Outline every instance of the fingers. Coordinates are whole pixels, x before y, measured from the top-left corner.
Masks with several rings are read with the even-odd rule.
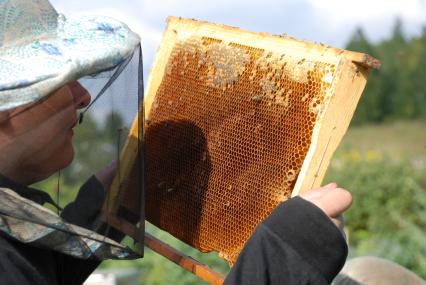
[[[322,196],[323,194],[324,196],[324,190],[332,190],[336,188],[337,188],[337,184],[333,182],[334,183],[330,183],[322,187],[313,189],[300,194],[301,197],[307,200],[312,200]]]
[[[324,186],[319,188],[320,189],[333,189],[337,188],[337,184],[335,182],[331,182],[333,183],[330,183]]]
[[[309,190],[299,195],[301,197],[316,205],[318,207],[327,215],[338,228],[346,239],[345,234],[343,230],[344,222],[342,216],[343,212],[349,208],[352,202],[352,197],[350,193],[346,190],[338,187],[336,183],[331,183],[316,189]]]
[[[352,197],[350,193],[346,190],[342,188],[337,187],[337,183],[330,183],[328,185],[302,193],[300,196],[305,199],[311,202],[317,206],[322,210],[331,218],[337,217],[342,214],[345,210],[349,208],[352,202]]]
[[[341,188],[336,188],[332,190],[327,190],[323,191],[323,195],[320,196],[317,201],[320,207],[326,214],[332,218],[336,217],[340,215],[349,208],[352,202],[352,197],[350,193],[346,190]]]

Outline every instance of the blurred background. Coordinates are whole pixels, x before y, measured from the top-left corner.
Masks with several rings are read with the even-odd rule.
[[[75,1],[51,0],[56,9],[66,15],[89,13],[107,15],[122,20],[141,36],[144,62],[145,82],[149,74],[149,69],[161,38],[167,16],[172,15],[221,23],[253,31],[283,34],[351,50],[365,52],[379,59],[382,63],[381,69],[372,72],[349,129],[332,160],[324,183],[335,181],[352,192],[355,203],[345,215],[350,248],[350,257],[369,255],[379,256],[396,262],[426,279],[426,0],[384,1],[293,0],[287,1],[216,0],[212,1],[168,0],[147,1],[141,0],[112,1],[108,0]],[[75,195],[77,182],[81,177],[85,177],[115,156],[111,138],[115,136],[108,131],[121,125],[119,114],[109,114],[101,125],[89,115],[75,135],[77,164],[61,176],[61,204],[65,204]],[[100,270],[109,273],[108,278],[118,280],[118,284],[201,284],[202,282],[146,248],[144,259],[128,262],[109,261],[102,264]],[[170,243],[225,274],[230,269],[214,253],[202,255],[148,224],[148,230]],[[103,144],[106,151],[110,149],[111,155],[91,155],[89,144],[80,142]],[[51,179],[43,186],[55,195],[57,179]]]

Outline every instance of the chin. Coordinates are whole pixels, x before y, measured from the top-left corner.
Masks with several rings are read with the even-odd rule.
[[[70,165],[74,158],[74,150],[71,144],[69,146],[58,149],[51,157],[39,165],[38,169],[39,175],[38,181],[43,180],[51,176]]]
[[[65,168],[71,164],[74,158],[74,150],[72,146],[72,145],[69,147],[61,153],[61,157],[58,160],[59,163],[57,171],[58,170]]]
[[[71,158],[65,159],[61,158],[60,160],[56,160],[55,163],[52,163],[48,165],[45,164],[39,167],[37,167],[37,170],[32,169],[26,173],[31,173],[30,177],[28,179],[27,185],[42,181],[57,173],[61,170],[67,167],[72,161],[72,156]]]

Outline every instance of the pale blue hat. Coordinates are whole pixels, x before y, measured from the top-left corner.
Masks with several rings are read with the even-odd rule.
[[[68,82],[84,76],[112,68],[127,59],[140,44],[140,38],[124,24],[111,18],[95,16],[85,16],[73,18],[68,18],[58,13],[47,0],[0,0],[0,112],[25,104],[37,101]]]

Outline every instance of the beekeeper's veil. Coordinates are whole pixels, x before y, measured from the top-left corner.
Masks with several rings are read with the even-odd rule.
[[[143,97],[142,60],[139,37],[124,24],[110,18],[86,16],[75,18],[59,15],[48,1],[7,0],[0,2],[0,208],[0,231],[9,236],[22,242],[48,248],[81,258],[131,258],[141,256],[113,240],[121,241],[123,234],[108,225],[102,214],[107,210],[104,201],[108,197],[110,180],[120,174],[121,164],[120,151],[126,141],[132,121],[137,114]],[[137,225],[143,218],[142,209],[137,213],[123,210],[118,214],[130,224]],[[132,164],[140,164],[138,169],[142,170],[142,151],[138,151]],[[142,181],[136,181],[139,188],[136,199],[142,200]],[[140,143],[140,128],[132,133],[133,139]],[[134,180],[141,180],[143,175],[135,175]]]

